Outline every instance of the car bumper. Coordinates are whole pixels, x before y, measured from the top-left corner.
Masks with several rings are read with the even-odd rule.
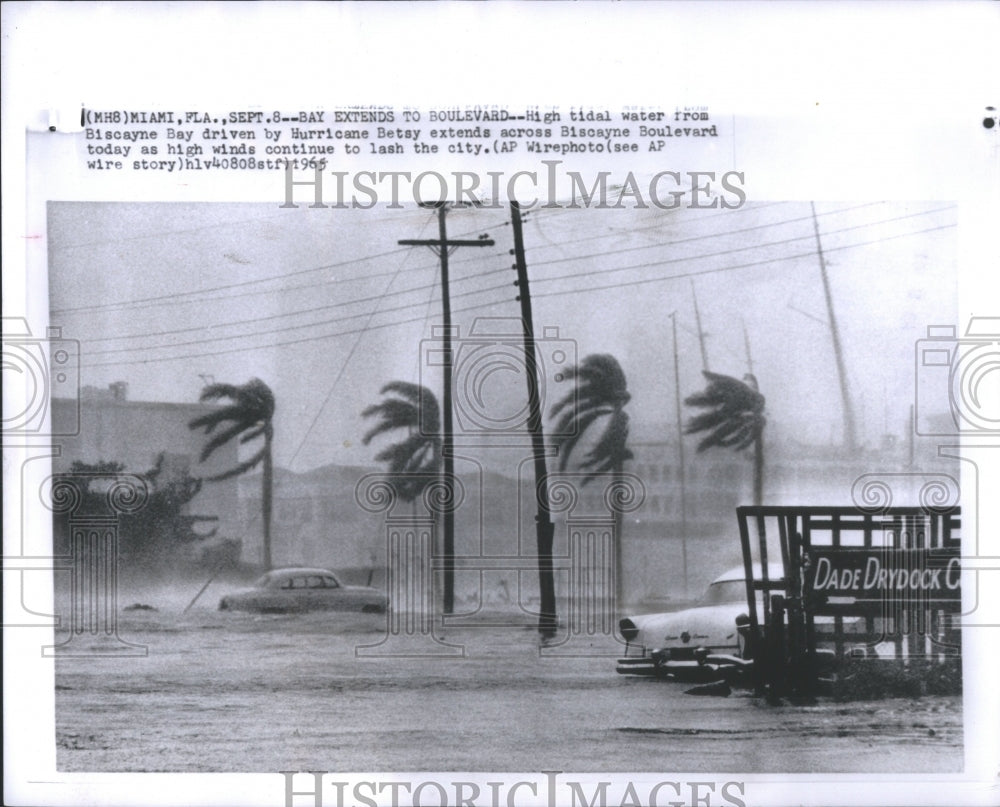
[[[623,675],[652,676],[674,675],[681,677],[717,672],[722,668],[742,667],[750,662],[739,657],[737,647],[722,646],[707,648],[703,646],[693,647],[688,646],[679,648],[643,651],[641,655],[620,657],[617,661],[616,672]]]

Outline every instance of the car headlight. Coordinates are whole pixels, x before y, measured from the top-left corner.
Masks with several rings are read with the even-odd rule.
[[[630,642],[637,637],[639,630],[638,626],[629,618],[622,618],[619,623],[619,629],[621,634],[626,641]]]

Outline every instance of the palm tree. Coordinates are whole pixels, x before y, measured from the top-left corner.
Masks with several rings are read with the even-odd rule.
[[[191,430],[204,427],[205,435],[211,434],[219,424],[228,424],[204,444],[199,461],[203,462],[219,448],[238,436],[240,445],[262,436],[264,442],[253,455],[229,469],[208,477],[208,481],[220,481],[241,475],[262,464],[263,563],[266,569],[271,569],[271,522],[273,487],[273,467],[272,452],[275,400],[272,390],[259,378],[253,378],[242,386],[219,383],[209,384],[201,392],[200,401],[204,402],[228,399],[231,403],[191,420],[188,425]]]
[[[378,422],[361,439],[366,446],[378,435],[399,429],[406,429],[409,435],[400,442],[389,445],[375,455],[376,461],[387,463],[389,472],[396,476],[397,493],[402,500],[410,502],[416,499],[441,468],[442,448],[440,407],[435,396],[427,387],[409,382],[394,381],[385,385],[380,391],[380,395],[395,395],[362,410],[362,417],[379,417]]]
[[[685,429],[686,434],[708,432],[696,447],[699,453],[713,447],[722,447],[740,451],[754,444],[754,473],[753,488],[754,504],[760,506],[762,502],[764,459],[762,436],[766,421],[764,414],[765,398],[759,393],[756,378],[750,374],[745,375],[743,381],[728,376],[702,371],[709,383],[705,390],[688,397],[684,401],[686,405],[703,408],[709,410],[690,418]]]
[[[409,382],[391,381],[380,390],[380,395],[393,395],[363,410],[362,417],[377,417],[378,421],[361,439],[366,446],[378,435],[400,429],[407,430],[407,437],[382,449],[375,457],[378,462],[386,462],[399,498],[412,503],[441,472],[442,456],[441,411],[436,397],[427,387]],[[453,536],[446,536],[445,544],[444,601],[446,613],[451,613],[454,594],[454,571],[451,567],[454,556]]]
[[[564,379],[576,379],[576,389],[570,392],[552,407],[550,416],[559,419],[554,427],[553,443],[559,449],[559,465],[561,472],[566,469],[571,455],[585,432],[599,419],[606,418],[604,429],[597,441],[584,456],[578,467],[587,472],[581,484],[586,484],[599,475],[612,472],[615,488],[621,483],[624,463],[634,457],[626,445],[629,431],[629,415],[623,410],[631,397],[627,389],[625,374],[617,360],[609,354],[588,355],[564,374]],[[616,607],[621,611],[623,587],[621,542],[623,523],[623,512],[616,507],[614,514],[615,540],[614,548],[616,589]]]

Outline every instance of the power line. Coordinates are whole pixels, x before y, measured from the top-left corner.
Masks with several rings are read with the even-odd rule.
[[[93,356],[172,348],[240,339],[245,339],[252,336],[261,336],[334,324],[366,316],[368,312],[361,313],[314,322],[286,326],[267,330],[262,330],[249,334],[238,334],[178,342],[155,346],[143,346],[116,348],[89,352]],[[475,289],[451,295],[456,298],[481,294],[500,289],[509,289],[510,284],[506,283],[482,289]],[[423,303],[411,303],[389,308],[377,309],[377,313],[382,314],[411,309]],[[378,295],[366,299],[378,301],[393,294],[388,293],[384,295]],[[425,285],[414,290],[424,290]],[[340,304],[334,303],[328,307],[334,307]]]
[[[359,333],[347,356],[341,366],[326,396],[288,462],[289,467],[293,464],[332,396],[340,380],[363,337],[367,333],[372,320],[379,311],[377,307],[370,315],[368,321]],[[405,263],[405,258],[400,264],[395,275],[391,278],[386,287],[386,293],[392,285]],[[407,250],[407,258],[413,252],[412,248]],[[426,228],[429,222],[425,222],[421,232]]]
[[[658,215],[656,222],[648,225],[635,227],[619,228],[616,233],[600,233],[573,239],[573,243],[577,243],[620,235],[631,235],[635,233],[662,228],[668,221],[661,215],[662,211],[656,211]],[[784,201],[756,204],[750,208],[744,207],[737,210],[732,210],[711,214],[700,215],[697,220],[690,223],[697,224],[721,216],[731,217],[734,215],[757,211],[778,205],[790,204]],[[552,243],[533,249],[548,248],[564,244]],[[537,214],[539,210],[530,211],[533,216]],[[733,231],[725,231],[720,235],[724,235]],[[573,210],[567,210],[564,212],[580,212]],[[551,218],[551,216],[545,216],[543,220]],[[844,211],[831,211],[831,214]],[[764,227],[775,225],[760,225]]]
[[[196,290],[184,292],[178,292],[133,300],[57,309],[52,309],[51,313],[62,313],[88,311],[137,306],[138,304],[186,296],[200,295],[205,293],[227,289],[244,287],[258,283],[271,282],[276,280],[364,262],[403,253],[405,250],[397,249],[378,254],[308,269],[295,271],[266,278],[260,278]]]
[[[104,246],[115,246],[122,243],[158,238],[162,238],[224,227],[235,227],[245,224],[256,224],[278,218],[287,217],[287,212],[276,215],[216,223],[189,228],[184,228],[162,232],[116,238],[112,240],[87,242],[73,244],[51,245],[52,250],[61,251]]]
[[[420,331],[421,337],[427,332],[427,326],[430,319],[431,309],[435,294],[435,290],[439,286],[435,283],[432,284],[430,293],[428,297],[422,324]],[[413,374],[414,378],[419,376],[421,356],[418,351],[415,356],[415,365]],[[437,273],[435,273],[435,280],[437,280]]]
[[[274,294],[370,279],[394,275],[396,270],[329,279],[316,283],[273,289],[262,289],[238,294],[203,297],[208,293],[273,282],[291,277],[365,262],[402,253],[402,249],[302,270],[192,291],[178,292],[133,300],[74,307],[52,309],[51,314],[67,314],[123,308],[140,308],[176,304],[203,304],[261,294]],[[502,221],[494,225],[469,232],[477,232],[497,226],[506,225],[510,222]],[[427,268],[437,268],[436,263],[415,267],[414,271]],[[457,259],[452,263],[463,263],[474,259]]]
[[[624,281],[608,285],[579,288],[535,294],[535,298],[562,295],[566,295],[656,283],[697,276],[731,271],[794,259],[814,257],[815,252],[805,252],[792,255],[770,258],[764,260],[735,265],[675,274],[670,276],[650,278],[632,281]],[[955,227],[955,223],[938,226],[868,241],[824,249],[827,253],[876,244],[892,240]],[[640,267],[625,267],[629,268],[642,268]]]
[[[352,299],[296,311],[208,325],[161,331],[103,337],[90,340],[92,343],[161,336],[249,324],[256,324],[262,321],[277,319],[328,310],[383,298],[389,296],[398,296],[422,290],[434,285],[431,283],[399,290],[383,295],[377,295]],[[652,263],[574,273],[546,278],[539,278],[537,282],[549,282],[566,279],[573,279],[590,275],[626,271],[671,263],[676,263],[695,259],[690,257],[680,257]],[[828,235],[869,227],[951,209],[955,206],[948,206],[935,209],[829,231]],[[802,236],[794,238],[754,245],[750,245],[697,256],[698,258],[715,257],[803,240],[809,236]],[[626,249],[620,251],[605,253],[591,253],[586,255],[540,262],[540,264],[556,263],[602,256],[632,250]],[[647,245],[631,249],[646,249],[658,246],[663,247],[695,240],[700,240],[710,236],[697,236],[689,239],[683,239],[658,245]],[[505,272],[504,268],[489,271],[479,275],[456,279],[454,282],[466,282],[494,274]],[[727,235],[779,224],[797,222],[811,218],[804,217],[800,219],[793,219],[771,225],[763,225],[726,232]],[[103,355],[116,352],[124,352],[124,348],[115,350],[97,351],[92,355]],[[205,340],[210,342],[238,338],[238,336],[223,336]],[[367,276],[372,277],[398,274],[398,270]],[[324,321],[311,325],[328,324],[353,317],[347,317],[342,319]],[[842,209],[834,212],[844,212],[869,205],[861,205],[850,208]],[[261,333],[271,333],[280,332],[284,329],[279,329]],[[388,310],[402,310],[410,306],[405,306]],[[499,257],[501,253],[495,253],[493,257]],[[430,268],[436,264],[418,268]],[[307,324],[293,327],[309,327]]]
[[[791,243],[797,241],[810,239],[814,236],[811,234],[785,239],[692,256],[665,259],[627,266],[573,273],[551,277],[539,278],[536,282],[551,282],[595,275],[606,275],[624,271],[662,266],[667,264],[678,263],[733,254]],[[856,230],[952,209],[954,205],[892,218],[828,231],[824,234],[831,235]],[[587,255],[577,256],[574,260],[583,260],[593,257],[602,257],[611,253],[592,253]]]
[[[212,330],[249,324],[257,324],[264,321],[291,317],[378,300],[425,290],[429,288],[433,289],[436,284],[432,282],[381,294],[329,303],[320,306],[265,316],[256,316],[242,320],[236,320],[219,323],[154,332],[147,332],[95,338],[87,341],[92,343],[171,335],[203,330]],[[454,282],[465,282],[507,272],[507,267],[489,270],[480,275],[460,278]],[[201,341],[212,341],[234,337],[215,337]],[[391,274],[398,274],[398,269]],[[351,316],[363,316],[363,314]]]
[[[120,360],[96,363],[84,363],[80,365],[85,369],[186,360],[232,354],[254,350],[268,350],[273,348],[290,346],[356,334],[365,330],[365,328],[354,328],[337,332],[267,344],[251,346],[244,346],[194,354],[185,354],[174,356]],[[455,309],[452,314],[464,313],[493,307],[511,300],[509,294],[491,301]],[[423,315],[410,318],[367,326],[368,331],[391,328],[424,321]],[[505,285],[499,288],[509,291],[510,286]],[[377,313],[389,313],[384,310]],[[162,347],[172,347],[168,345]]]
[[[805,221],[812,221],[811,215],[777,222],[757,225],[740,229],[709,233],[660,243],[648,244],[614,250],[607,252],[592,253],[583,257],[592,257],[665,247],[708,239],[723,238],[733,235]],[[548,265],[581,259],[577,256],[570,256],[561,258],[533,262],[533,265]],[[844,212],[871,206],[878,203],[867,203],[834,212]],[[833,212],[827,212],[819,215],[832,215]],[[875,224],[884,222],[873,222]]]
[[[566,290],[533,294],[534,298],[594,292],[626,287],[671,281],[688,277],[732,271],[789,260],[814,257],[814,252],[805,252],[765,260],[653,278]],[[348,330],[268,344],[175,356],[123,360],[97,363],[83,363],[83,368],[92,368],[177,361],[231,354],[251,350],[265,350],[352,335],[365,329],[348,329]],[[827,253],[851,249],[955,227],[954,223],[891,236],[824,249]],[[464,313],[493,307],[508,301],[507,296],[493,301],[473,305],[453,310],[453,314]],[[367,330],[390,328],[423,321],[423,316],[369,326]],[[508,289],[507,284],[496,288]]]
[[[582,260],[593,257],[601,257],[639,250],[668,247],[695,241],[710,239],[723,239],[728,236],[771,227],[812,220],[811,215],[799,218],[787,219],[779,222],[717,233],[712,233],[660,243],[593,253],[534,262],[538,266]],[[828,235],[888,223],[905,219],[953,209],[954,205],[942,207],[887,219],[872,221],[835,230],[826,231]],[[798,240],[802,240],[810,236],[799,236],[799,237],[748,245],[717,253],[706,253],[697,257],[707,257],[783,244]],[[835,211],[840,213],[880,203],[872,203]],[[689,257],[673,260],[689,260]]]
[[[273,289],[261,289],[240,294],[203,297],[208,293],[273,282],[283,279],[370,261],[400,253],[401,249],[387,252],[272,276],[265,278],[259,278],[192,291],[180,292],[127,301],[121,301],[84,306],[53,309],[51,314],[67,314],[124,308],[137,308],[175,304],[203,304],[261,294],[274,294],[317,288],[321,285],[333,285],[394,275],[396,270],[329,279],[316,283]],[[718,237],[804,220],[808,217],[741,229],[702,235],[659,244],[645,245],[607,252],[540,261],[535,261],[536,265],[564,262],[586,258],[665,246]],[[500,226],[508,226],[510,221],[500,220],[483,227],[461,233],[457,237]],[[827,212],[819,215],[833,215],[869,205],[861,205]],[[575,239],[574,243],[608,237],[605,233],[600,235]],[[414,268],[414,272],[426,268],[436,267],[436,263]],[[468,262],[477,258],[471,257],[464,259],[455,259],[453,263]],[[553,243],[538,248],[550,248],[564,245]],[[124,336],[107,338],[133,338]]]

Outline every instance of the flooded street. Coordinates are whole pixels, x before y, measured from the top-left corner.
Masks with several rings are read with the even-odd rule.
[[[386,616],[319,613],[300,615],[260,615],[215,611],[220,589],[216,583],[186,615],[182,604],[146,599],[160,610],[122,612],[118,635],[148,648],[146,657],[59,658],[56,667],[56,728],[60,771],[142,771],[273,772],[284,770],[363,771],[624,771],[843,772],[958,772],[962,766],[962,698],[944,697],[773,707],[738,692],[727,698],[684,695],[689,684],[616,676],[613,662],[622,647],[607,639],[572,643],[573,651],[593,654],[580,657],[541,656],[527,616],[520,626],[451,628],[444,631],[446,657],[420,657],[432,643],[425,639],[407,648],[379,647],[395,657],[366,657],[360,645],[376,645],[386,637]]]

